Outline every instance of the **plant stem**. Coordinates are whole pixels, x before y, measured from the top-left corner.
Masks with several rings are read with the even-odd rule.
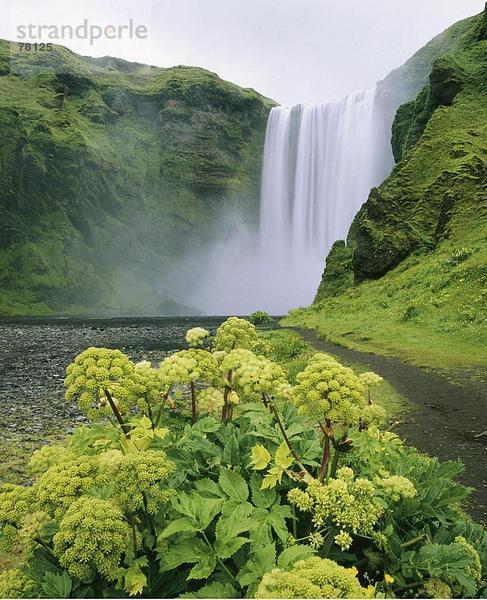
[[[129,426],[125,424],[120,412],[116,406],[110,393],[107,388],[105,390],[105,394],[112,410],[125,436],[127,436],[129,430]]]
[[[145,395],[145,399],[147,403],[148,413],[148,415],[151,421],[151,427],[153,431],[155,428],[155,423],[154,423],[152,410],[149,402],[147,399],[147,397]]]
[[[132,541],[133,545],[134,557],[138,556],[137,555],[137,547],[136,530],[135,523],[132,518],[131,522],[132,530]]]
[[[330,456],[330,438],[327,436],[325,436],[324,441],[322,459],[318,473],[318,481],[322,482],[324,481]]]
[[[147,497],[145,492],[142,492],[143,503],[146,516],[149,526],[150,529],[155,541],[157,537],[154,523],[152,517],[149,512],[148,507],[148,502]]]
[[[43,547],[52,555],[53,555],[53,551],[49,545],[41,539],[36,537],[31,539]]]
[[[162,416],[163,410],[166,404],[172,386],[171,386],[166,394],[163,395],[163,400],[159,408],[155,423],[156,428],[159,424],[160,420]]]
[[[207,544],[211,549],[215,556],[217,560],[229,576],[234,580],[236,580],[235,576],[230,571],[223,562],[218,556],[213,545],[210,541],[203,530],[201,533],[204,539]]]
[[[230,407],[228,402],[228,398],[232,390],[231,386],[233,377],[233,373],[231,369],[227,374],[227,379],[230,385],[226,385],[224,391],[224,405],[222,409],[222,422],[226,422],[231,419],[231,414]]]
[[[282,436],[289,450],[299,466],[304,472],[309,474],[307,470],[301,462],[293,446],[288,437],[284,427],[277,410],[274,404],[269,397],[263,394],[267,401],[272,413],[273,413],[276,420]]]
[[[420,541],[426,537],[426,534],[421,534],[415,538],[401,544],[401,548],[406,548],[411,546],[415,544]]]
[[[194,382],[190,382],[191,395],[192,415],[192,424],[195,424],[197,420],[196,403],[196,398],[195,391]]]
[[[330,477],[333,478],[335,477],[338,465],[340,455],[337,444],[334,449],[333,459],[332,461],[331,468]]]
[[[320,424],[324,435],[323,446],[323,452],[322,459],[318,473],[318,481],[323,482],[327,473],[327,469],[330,457],[330,440],[332,436],[330,435],[331,431],[331,423],[329,419],[326,419],[325,423],[326,427],[324,427]]]

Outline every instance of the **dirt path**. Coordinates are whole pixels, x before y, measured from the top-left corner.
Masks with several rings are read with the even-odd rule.
[[[293,328],[301,334],[304,339],[320,350],[331,353],[347,363],[363,364],[387,379],[399,393],[410,400],[417,408],[405,416],[396,431],[410,443],[425,453],[439,457],[442,461],[456,459],[461,459],[465,465],[465,472],[461,479],[463,483],[476,489],[471,498],[467,511],[478,521],[487,523],[487,435],[479,435],[487,430],[487,418],[486,385],[478,386],[474,389],[466,383],[466,387],[460,387],[451,383],[442,377],[396,359],[352,350],[320,340],[315,331],[298,328]]]

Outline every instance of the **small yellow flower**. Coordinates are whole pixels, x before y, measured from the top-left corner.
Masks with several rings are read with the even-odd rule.
[[[386,573],[384,575],[384,580],[387,584],[391,585],[390,584],[394,583],[395,580],[394,579],[390,574]]]

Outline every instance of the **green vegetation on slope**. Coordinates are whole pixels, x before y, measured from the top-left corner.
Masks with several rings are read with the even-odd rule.
[[[59,46],[52,52],[20,53],[15,44],[0,43],[0,215],[2,226],[0,241],[0,314],[42,314],[69,312],[164,314],[182,310],[172,300],[170,290],[173,259],[204,245],[218,231],[220,217],[228,210],[240,211],[250,220],[257,214],[261,151],[267,115],[272,103],[252,90],[243,90],[202,69],[185,67],[161,69],[110,58],[94,59],[79,56]]]
[[[487,175],[487,29],[485,13],[456,27],[461,34],[453,53],[442,56],[434,62],[428,85],[417,98],[399,109],[393,128],[393,147],[398,163],[391,175],[378,189],[374,189],[353,222],[346,242],[337,242],[330,252],[321,284],[312,307],[295,312],[284,322],[318,328],[322,335],[349,346],[403,356],[421,364],[448,368],[454,366],[485,365],[487,282],[487,206],[486,197]]]

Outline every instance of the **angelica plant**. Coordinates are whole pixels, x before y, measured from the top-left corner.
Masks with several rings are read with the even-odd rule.
[[[178,352],[168,357],[161,362],[159,370],[162,378],[169,390],[173,385],[184,384],[190,385],[192,414],[192,422],[195,423],[197,419],[196,383],[199,382],[211,386],[217,386],[222,384],[222,378],[216,362],[212,354],[204,349],[191,349]]]
[[[257,334],[255,326],[247,320],[236,317],[231,317],[221,324],[216,333],[215,340],[215,349],[229,351],[239,348],[247,349],[251,349],[257,340]]]
[[[330,356],[321,353],[313,356],[306,367],[296,378],[297,382],[292,391],[294,401],[300,413],[316,420],[323,434],[323,451],[321,463],[318,475],[318,480],[323,481],[327,473],[330,457],[330,443],[333,443],[335,450],[334,462],[330,475],[333,476],[336,469],[340,450],[348,450],[346,435],[349,427],[358,424],[365,408],[364,387],[352,369],[343,366]],[[344,428],[340,440],[336,439],[334,430],[336,426]]]

